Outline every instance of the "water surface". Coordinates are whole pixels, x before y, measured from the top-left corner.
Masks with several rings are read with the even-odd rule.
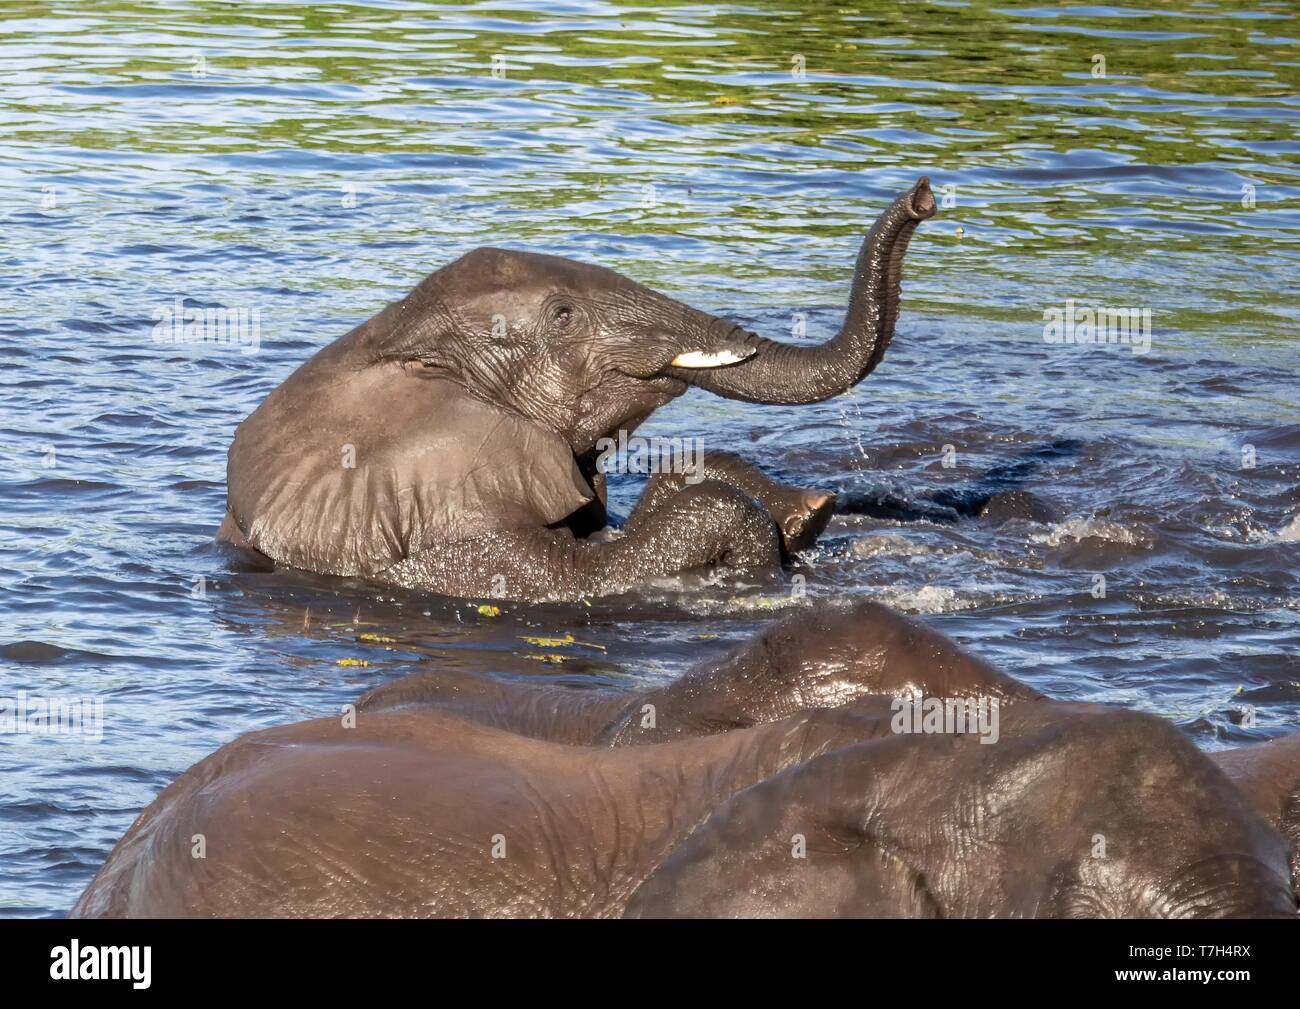
[[[63,915],[137,811],[180,771],[241,731],[324,714],[422,661],[585,686],[663,680],[780,614],[863,594],[917,615],[1052,695],[1125,704],[1172,718],[1207,748],[1274,736],[1300,722],[1300,381],[1300,19],[1286,2],[1041,6],[989,3],[348,3],[8,3],[0,49],[0,695],[95,695],[105,701],[104,740],[0,736],[0,914]],[[706,450],[740,450],[786,479],[838,490],[849,509],[798,567],[807,595],[730,580],[575,606],[508,604],[493,618],[462,602],[296,575],[233,571],[210,539],[223,511],[225,453],[236,424],[302,360],[460,253],[487,243],[593,260],[776,337],[824,338],[837,327],[856,246],[881,207],[925,173],[945,204],[912,242],[899,334],[882,367],[850,396],[804,409],[762,408],[691,394],[659,413],[641,433],[703,436]],[[1045,343],[1043,311],[1065,303],[1150,309],[1151,350]],[[153,313],[176,300],[259,312],[258,350],[154,342]],[[1053,522],[964,518],[953,505],[994,489],[1029,490],[1058,512]],[[568,632],[587,644],[559,651],[520,640]],[[631,476],[615,486],[615,508],[627,510],[641,485]],[[914,520],[881,518],[882,503]]]

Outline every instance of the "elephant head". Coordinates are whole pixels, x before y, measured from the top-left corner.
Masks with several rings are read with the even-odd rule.
[[[1286,846],[1222,774],[1176,727],[1157,717],[1096,705],[1038,701],[1001,708],[1000,737],[988,746],[973,735],[891,734],[819,756],[738,793],[712,815],[634,894],[627,908],[631,917],[816,915],[902,917],[1293,917]],[[805,848],[796,858],[790,844],[798,837]]]
[[[495,530],[550,525],[592,500],[593,490],[574,462],[604,437],[632,429],[657,408],[695,384],[726,397],[769,403],[808,403],[843,393],[875,368],[894,334],[903,253],[917,224],[934,213],[935,203],[925,178],[883,212],[862,244],[844,328],[819,347],[774,342],[642,286],[608,269],[546,255],[487,248],[475,250],[425,278],[408,295],[316,354],[279,386],[239,428],[229,455],[229,513],[248,543],[279,562],[332,574],[374,573],[418,549]]]
[[[936,210],[933,196],[924,177],[880,216],[865,240],[858,259],[846,319],[837,337],[817,347],[775,342],[649,289],[609,269],[552,256],[490,248],[477,249],[426,278],[406,299],[382,314],[368,341],[375,361],[400,364],[406,376],[450,379],[491,404],[504,406],[562,436],[578,454],[590,449],[600,437],[633,427],[657,407],[695,385],[726,397],[762,403],[808,404],[844,393],[878,365],[892,337],[899,308],[902,261],[913,230]]]

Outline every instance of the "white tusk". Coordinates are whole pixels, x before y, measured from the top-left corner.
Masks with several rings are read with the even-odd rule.
[[[753,355],[754,351],[747,347],[748,353],[739,353],[735,350],[725,349],[714,352],[698,351],[683,352],[672,359],[671,365],[675,367],[688,368],[711,368],[738,363]]]

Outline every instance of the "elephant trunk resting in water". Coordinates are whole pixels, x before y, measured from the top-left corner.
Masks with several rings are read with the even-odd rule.
[[[650,578],[708,566],[775,567],[781,554],[808,545],[828,520],[834,501],[830,494],[795,495],[730,457],[690,487],[666,479],[641,501],[623,537],[607,543],[587,538],[606,523],[604,479],[597,466],[598,446],[634,429],[656,409],[696,385],[726,397],[763,403],[812,403],[843,393],[876,368],[892,338],[899,309],[902,260],[912,233],[936,208],[927,180],[922,179],[881,214],[862,245],[843,328],[821,346],[786,345],[764,338],[643,287],[609,270],[550,256],[491,249],[476,250],[427,277],[410,294],[316,354],[280,385],[238,428],[228,458],[228,512],[218,536],[281,564],[326,574],[360,576],[452,595],[569,598],[623,591]]]
[[[1287,844],[1275,828],[1294,815],[1300,748],[1273,750],[1262,778],[1243,761],[1232,769],[1245,792],[1164,719],[1103,706],[1055,702],[968,655],[934,632],[869,602],[782,620],[737,652],[701,666],[667,687],[640,693],[573,691],[433,670],[374,689],[360,701],[354,727],[326,719],[250,733],[202,761],[166,789],[132,826],[73,910],[77,916],[335,915],[1293,916]],[[900,731],[899,696],[996,700],[997,722],[965,733]],[[205,858],[191,857],[201,835]]]

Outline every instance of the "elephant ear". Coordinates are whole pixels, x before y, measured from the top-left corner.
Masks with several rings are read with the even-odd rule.
[[[410,377],[399,362],[356,363],[344,341],[326,348],[280,386],[238,429],[228,459],[228,502],[232,516],[251,546],[282,564],[326,574],[369,576],[437,545],[506,530],[542,527],[560,520],[593,498],[567,443],[554,432],[474,397],[449,379]]]
[[[874,779],[892,776],[899,754],[891,739],[851,746],[797,765],[733,796],[688,837],[635,891],[624,914],[628,917],[939,917],[943,913],[924,876],[897,841],[879,834],[870,810]]]

